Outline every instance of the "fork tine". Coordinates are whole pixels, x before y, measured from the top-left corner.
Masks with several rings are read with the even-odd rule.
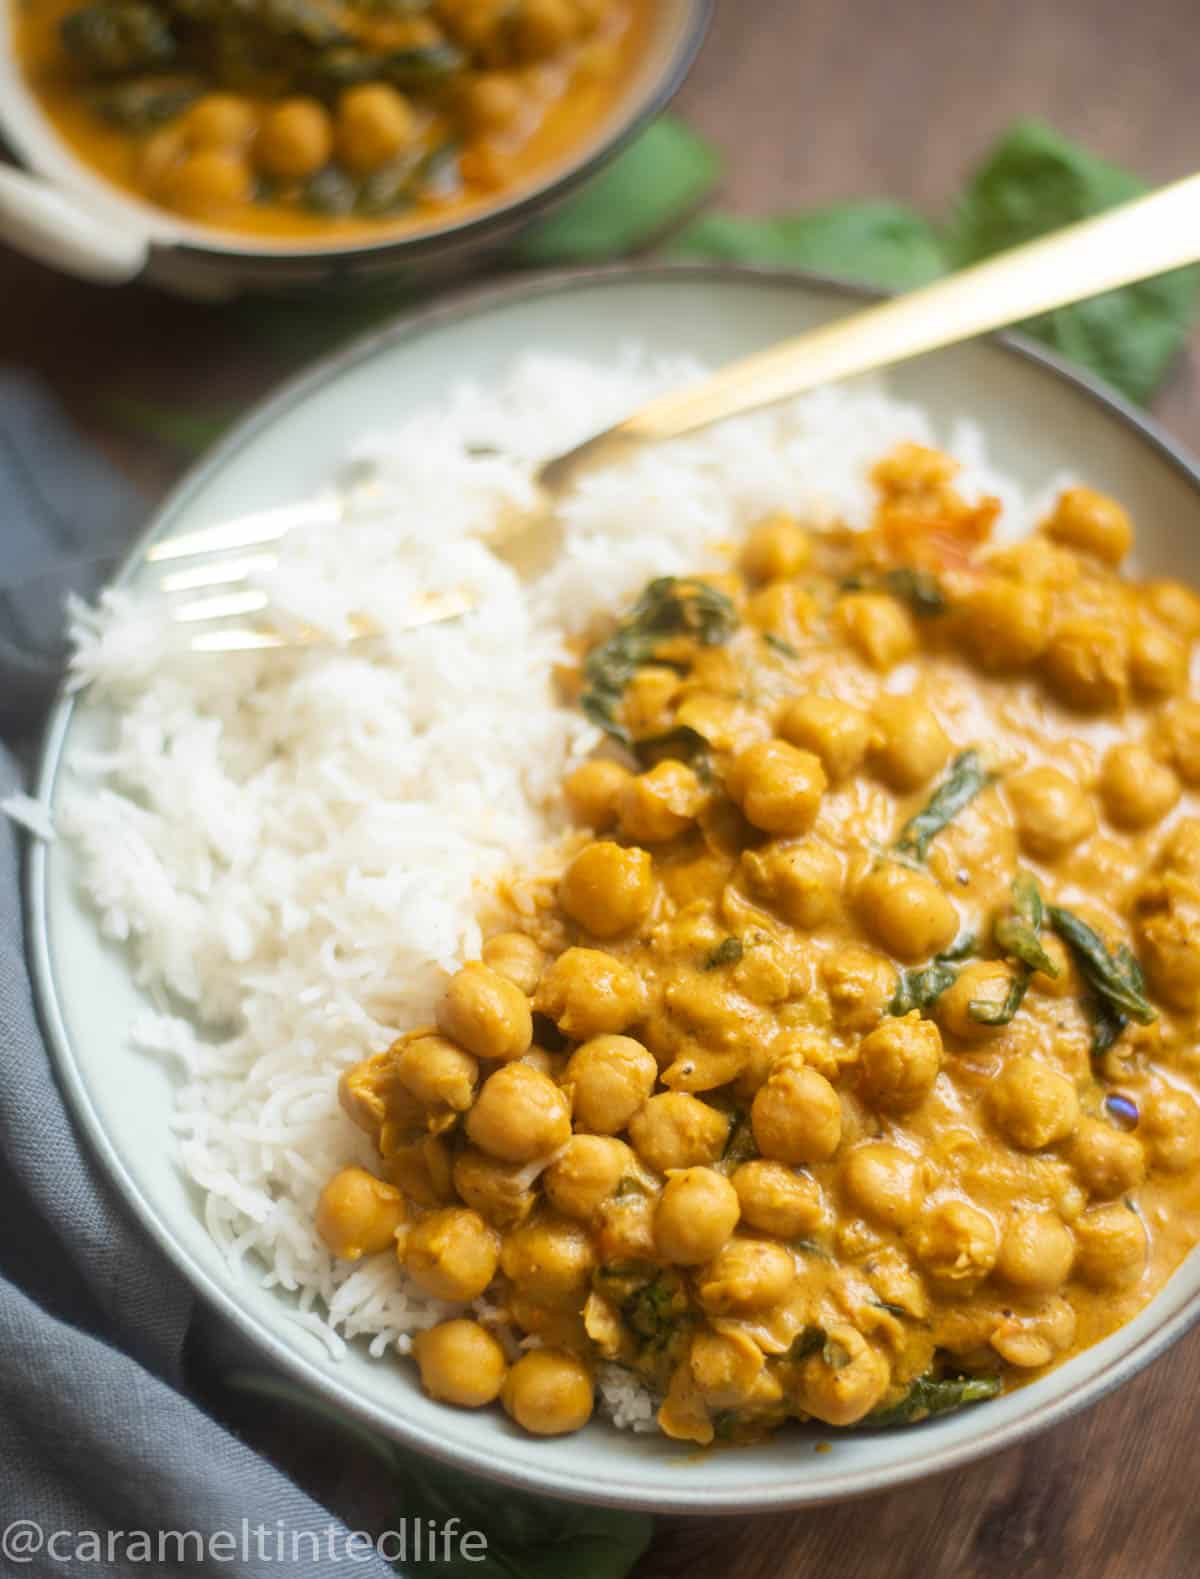
[[[309,642],[300,642],[276,632],[249,628],[222,627],[216,630],[202,633],[191,637],[188,645],[193,652],[210,654],[278,649],[286,647],[312,644]]]
[[[171,618],[179,623],[194,623],[260,612],[267,607],[269,600],[266,593],[258,590],[246,590],[196,599],[170,609]]]
[[[341,507],[335,495],[327,493],[272,509],[249,513],[226,521],[213,527],[169,538],[151,546],[146,555],[147,562],[161,562],[208,553],[244,548],[281,540],[289,531],[303,525],[334,524],[340,517]]]
[[[260,572],[269,571],[278,562],[274,554],[261,554],[203,564],[187,570],[177,571],[164,575],[159,583],[160,590],[166,593],[176,593],[239,583]]]
[[[349,620],[350,634],[339,639],[327,631],[307,623],[290,624],[285,628],[223,626],[191,636],[188,645],[193,652],[209,654],[301,648],[322,645],[342,645],[383,635],[381,627],[365,615],[352,615]],[[476,598],[466,587],[422,594],[395,630],[407,630],[455,620],[476,607]],[[243,612],[260,612],[269,605],[266,596],[252,606],[247,602],[238,606],[238,601],[260,596],[252,592],[198,600],[175,611],[174,619],[205,620]]]

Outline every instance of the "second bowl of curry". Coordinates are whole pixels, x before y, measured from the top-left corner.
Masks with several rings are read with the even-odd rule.
[[[700,44],[712,9],[708,0],[390,0],[281,0],[233,8],[200,0],[27,0],[9,7],[9,46],[0,58],[0,123],[29,167],[83,207],[90,220],[145,238],[146,269],[158,282],[209,295],[245,287],[336,282],[386,274],[443,274],[506,242],[621,148],[673,95]]]

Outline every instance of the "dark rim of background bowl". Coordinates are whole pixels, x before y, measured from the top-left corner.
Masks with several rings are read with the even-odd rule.
[[[334,1375],[267,1328],[178,1244],[126,1168],[96,1113],[74,1054],[57,994],[49,943],[45,845],[31,841],[26,872],[30,956],[38,1011],[56,1071],[77,1121],[114,1186],[150,1238],[205,1302],[265,1359],[355,1421],[462,1470],[524,1489],[571,1500],[664,1513],[703,1515],[777,1511],[868,1496],[969,1463],[1029,1438],[1100,1400],[1162,1354],[1200,1319],[1200,1294],[1074,1391],[1040,1405],[1024,1418],[987,1429],[986,1414],[974,1415],[983,1429],[967,1441],[921,1457],[919,1427],[893,1465],[867,1470],[868,1482],[808,1495],[798,1461],[796,1484],[760,1500],[751,1495],[728,1500],[708,1489],[695,1497],[645,1496],[634,1471],[626,1482],[610,1480],[605,1488],[571,1486],[554,1475],[552,1454],[545,1470],[511,1470],[487,1451],[450,1446],[437,1434],[413,1426],[403,1416],[343,1392]],[[333,378],[386,349],[507,306],[586,289],[626,283],[738,283],[783,291],[810,288],[859,304],[879,299],[880,292],[817,275],[744,266],[685,264],[626,264],[551,272],[511,283],[461,290],[423,310],[403,315],[320,360],[258,405],[172,488],[124,559],[113,584],[125,582],[139,564],[147,545],[200,488],[251,440]],[[1185,450],[1126,400],[1050,352],[1018,336],[988,336],[993,345],[1067,385],[1135,432],[1200,495],[1200,470]],[[52,795],[75,699],[64,685],[48,718],[41,747],[36,794],[48,803]]]
[[[394,253],[413,263],[469,248],[474,242],[484,243],[496,232],[501,239],[525,226],[577,190],[624,150],[673,101],[703,46],[715,12],[716,0],[688,0],[694,14],[682,24],[679,39],[656,86],[650,89],[641,108],[618,133],[593,151],[585,160],[510,204],[501,200],[474,217],[469,214],[459,222],[433,231],[394,236],[387,239],[325,246],[243,250],[238,247],[188,238],[177,242],[153,240],[150,252],[175,254],[188,259],[234,261],[262,266],[295,264],[309,266],[327,260],[332,270],[338,262],[369,258],[374,264]]]

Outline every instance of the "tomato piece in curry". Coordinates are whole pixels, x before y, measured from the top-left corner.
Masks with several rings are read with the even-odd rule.
[[[658,581],[583,654],[570,688],[607,740],[563,785],[575,824],[546,869],[511,875],[496,897],[499,930],[449,984],[435,1019],[344,1074],[342,1105],[375,1145],[376,1169],[340,1173],[323,1195],[318,1226],[335,1254],[395,1253],[419,1289],[463,1308],[414,1342],[430,1395],[467,1408],[498,1400],[525,1429],[547,1436],[577,1429],[592,1414],[597,1367],[624,1367],[657,1397],[660,1430],[688,1442],[757,1440],[790,1419],[843,1428],[898,1425],[987,1398],[1039,1375],[1116,1329],[1145,1305],[1196,1242],[1200,1220],[1200,806],[1200,703],[1189,692],[1200,599],[1182,584],[1123,576],[1133,528],[1120,504],[1084,486],[1067,490],[1027,541],[994,543],[998,503],[966,504],[945,455],[909,444],[874,468],[878,505],[869,531],[813,527],[780,513],[752,526],[726,572]]]

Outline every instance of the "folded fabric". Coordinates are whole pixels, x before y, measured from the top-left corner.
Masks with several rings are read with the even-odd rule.
[[[195,1309],[192,1292],[126,1213],[78,1137],[54,1080],[35,1014],[25,955],[16,826],[0,817],[0,1193],[6,1205],[0,1217],[0,1527],[25,1522],[41,1531],[42,1549],[7,1553],[27,1575],[62,1574],[64,1551],[86,1553],[85,1532],[194,1532],[202,1539],[240,1529],[240,1520],[317,1531],[336,1523],[335,1517],[190,1400],[183,1388],[183,1352]],[[68,590],[90,592],[111,566],[103,550],[115,551],[142,519],[143,505],[73,433],[45,392],[21,376],[0,374],[0,520],[4,525],[0,573],[0,800],[22,788],[12,743],[35,723],[59,676],[62,656],[62,600]],[[127,1544],[132,1559],[98,1562],[90,1571],[116,1576],[171,1572],[170,1562],[146,1565]],[[188,1572],[257,1575],[278,1569],[252,1561],[193,1565]],[[376,1579],[393,1571],[381,1558],[355,1564],[355,1571]],[[288,1569],[299,1576],[327,1572],[324,1564],[303,1560]]]

